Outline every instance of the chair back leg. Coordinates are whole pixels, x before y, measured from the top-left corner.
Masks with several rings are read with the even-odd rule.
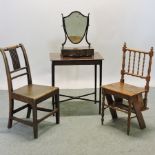
[[[9,113],[8,124],[8,128],[11,128],[12,126],[13,118],[12,120],[13,115],[14,105],[14,100],[12,99],[10,99],[9,104]]]
[[[31,112],[31,108],[32,110],[31,105],[28,105],[27,111],[27,115],[26,118],[30,118]]]

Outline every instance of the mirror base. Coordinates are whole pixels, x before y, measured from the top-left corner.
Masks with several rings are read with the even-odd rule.
[[[94,49],[92,48],[86,48],[88,47],[80,48],[66,48],[68,47],[61,49],[61,55],[64,57],[90,57],[94,55]]]

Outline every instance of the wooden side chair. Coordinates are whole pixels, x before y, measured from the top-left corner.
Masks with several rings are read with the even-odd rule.
[[[56,124],[59,124],[60,117],[59,112],[59,88],[50,86],[32,84],[32,80],[31,75],[28,59],[25,48],[22,44],[21,44],[10,47],[2,48],[0,50],[2,54],[4,61],[5,65],[8,84],[9,98],[9,113],[8,128],[11,128],[13,120],[20,122],[33,127],[34,137],[34,138],[38,138],[38,124],[45,119],[50,116],[55,114],[56,118]],[[39,103],[51,97],[54,98],[54,107],[50,109],[45,108],[41,107],[38,107],[38,103]],[[26,119],[22,119],[15,116],[13,115],[16,113],[26,108],[27,108],[27,118],[30,118],[31,111],[31,109],[33,113],[32,118],[32,122]],[[13,81],[15,79],[17,80],[24,76],[28,77],[27,78],[27,85],[25,85],[19,88],[15,89],[12,87],[15,85]],[[14,100],[22,101],[22,102],[26,103],[25,105],[15,109],[14,106]],[[37,113],[38,110],[46,112],[49,112],[45,116],[39,119],[38,120]]]
[[[143,118],[142,111],[146,110],[148,109],[147,104],[147,98],[149,90],[149,87],[151,67],[153,54],[153,48],[152,46],[149,52],[146,52],[133,49],[127,48],[126,43],[124,43],[124,45],[122,49],[123,53],[122,65],[121,76],[120,82],[110,84],[102,86],[103,101],[102,104],[102,115],[101,122],[103,125],[104,117],[104,109],[109,108],[113,119],[117,119],[117,114],[116,110],[124,112],[128,114],[127,129],[127,133],[129,136],[130,128],[130,122],[131,118],[137,117],[138,122],[141,129],[144,129],[146,126]],[[144,88],[138,87],[134,85],[128,84],[124,82],[124,77],[128,75],[143,79],[146,81],[145,87]],[[127,103],[123,102],[123,100],[127,100],[128,102]],[[131,113],[134,113],[135,115],[131,117]],[[105,97],[107,101],[107,103],[105,103],[105,102]]]

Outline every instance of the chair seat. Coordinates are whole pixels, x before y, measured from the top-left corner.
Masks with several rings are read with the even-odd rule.
[[[54,95],[56,92],[57,94],[58,88],[56,87],[48,86],[40,85],[30,84],[32,85],[27,85],[19,88],[13,91],[13,94],[12,94],[14,98],[19,100],[25,102],[31,103],[35,101],[37,102],[47,99],[45,98],[49,98],[49,96]]]
[[[145,89],[143,88],[137,87],[133,85],[128,84],[120,82],[116,82],[118,83],[114,83],[102,86],[102,89],[107,90],[111,92],[118,93],[123,95],[130,96],[130,97],[141,93],[145,92]]]

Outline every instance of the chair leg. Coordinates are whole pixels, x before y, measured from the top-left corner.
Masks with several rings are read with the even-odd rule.
[[[38,138],[38,128],[37,115],[37,106],[35,103],[32,107],[33,111],[33,126],[34,138]]]
[[[123,103],[123,99],[115,95],[114,96],[115,102],[121,104]]]
[[[60,122],[60,114],[59,101],[59,94],[56,94],[55,97],[55,105],[58,110],[56,113],[56,124],[59,124]]]
[[[128,102],[129,104],[128,111],[128,115],[127,128],[127,135],[129,135],[130,131],[130,126],[131,122],[130,124],[131,120],[131,108],[132,102],[130,98]]]
[[[110,105],[113,104],[114,101],[113,100],[111,95],[110,94],[106,94],[106,98],[109,106]],[[110,109],[110,113],[111,113],[113,119],[117,119],[118,117],[117,118],[117,114],[116,110],[115,110],[111,108],[108,109]]]
[[[32,109],[30,105],[28,105],[27,114],[26,118],[30,118],[31,113],[31,109]]]
[[[53,111],[55,108],[55,104],[56,100],[54,95],[52,98],[52,105]],[[55,113],[53,113],[53,116],[55,116]]]
[[[102,92],[103,95],[102,100],[102,105],[101,118],[101,123],[103,126],[104,118],[104,113],[105,101],[105,95],[103,91]]]
[[[141,111],[141,104],[143,103],[139,102],[142,100],[138,98],[142,97],[140,94],[139,96],[135,96],[134,99],[133,103],[133,107],[135,111],[136,116],[139,124],[140,129],[142,129],[146,128],[145,122]]]
[[[53,96],[52,99],[52,105],[54,111],[55,101],[55,96]]]
[[[10,99],[9,104],[9,115],[8,124],[8,128],[11,128],[12,126],[12,125],[13,119],[12,121],[13,114],[14,104],[14,100],[12,99]]]

